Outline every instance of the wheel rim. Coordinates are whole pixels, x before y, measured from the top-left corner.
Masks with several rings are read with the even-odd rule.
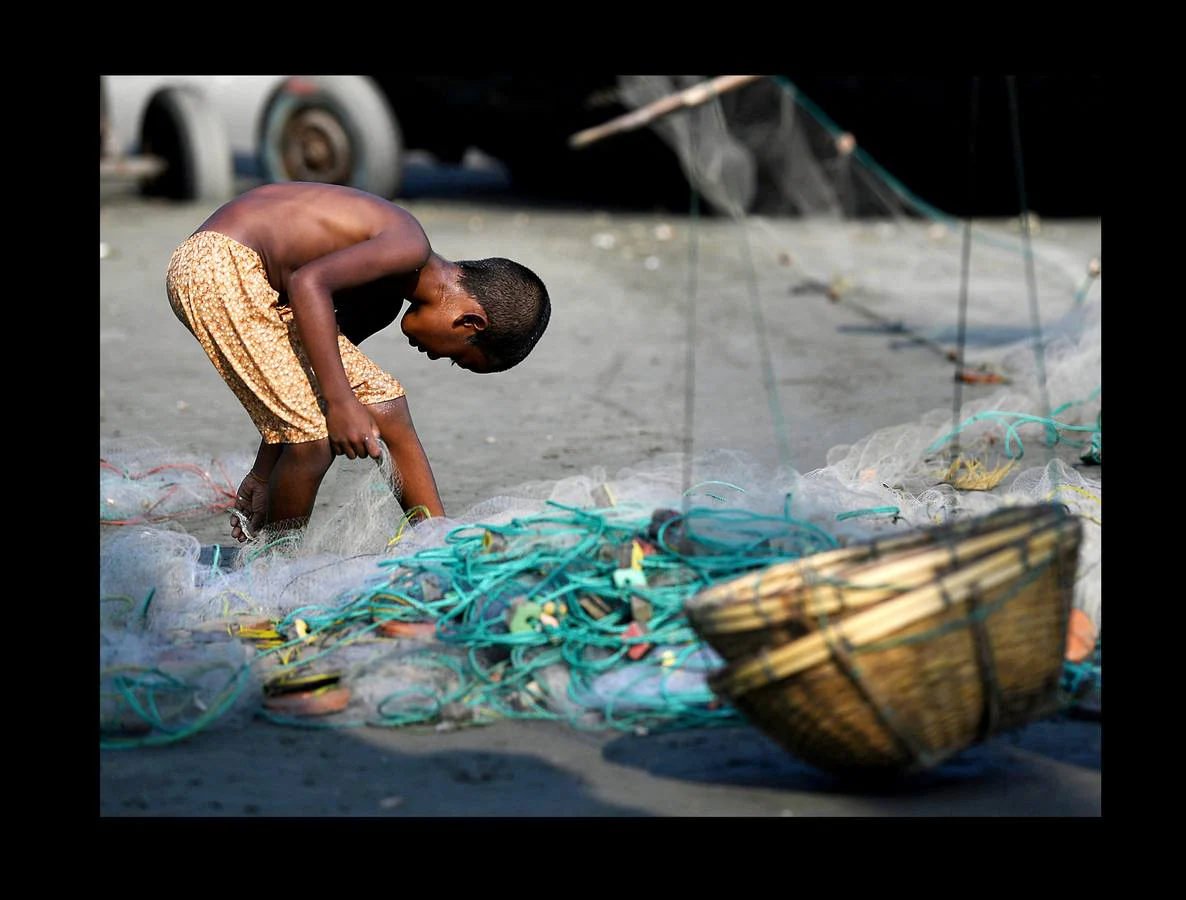
[[[315,181],[341,184],[349,181],[354,164],[350,138],[342,123],[327,110],[315,107],[306,107],[295,111],[285,122],[281,134],[281,154],[286,172],[291,179],[297,181]]]

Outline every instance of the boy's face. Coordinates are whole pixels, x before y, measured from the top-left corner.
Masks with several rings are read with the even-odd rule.
[[[413,303],[402,317],[400,328],[412,346],[433,360],[446,357],[462,368],[479,373],[488,371],[488,364],[481,349],[469,342],[470,337],[476,333],[476,329],[468,317],[449,310]]]

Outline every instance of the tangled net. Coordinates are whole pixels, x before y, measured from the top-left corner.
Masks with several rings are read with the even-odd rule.
[[[100,457],[100,746],[113,748],[172,743],[212,727],[231,727],[255,716],[300,727],[411,726],[459,727],[509,718],[549,718],[580,728],[643,730],[735,723],[738,715],[708,690],[706,675],[722,662],[689,626],[682,608],[697,590],[755,569],[866,539],[986,513],[1001,506],[1061,502],[1085,522],[1074,603],[1094,628],[1095,650],[1064,670],[1069,704],[1100,688],[1102,497],[1101,328],[1098,259],[1084,281],[1082,261],[1052,244],[1035,253],[1015,235],[978,227],[967,321],[959,324],[952,308],[962,274],[957,223],[913,198],[790,85],[774,82],[654,125],[681,157],[693,185],[761,242],[788,256],[792,295],[816,292],[938,347],[954,361],[973,346],[985,373],[1001,377],[998,391],[832,449],[822,469],[769,468],[731,450],[658,457],[612,474],[599,469],[564,480],[527,484],[449,519],[421,519],[401,509],[391,492],[391,459],[355,469],[352,502],[297,534],[263,535],[241,548],[205,547],[184,526],[228,508],[249,458],[193,459],[148,441],[105,443]],[[1038,267],[1033,281],[1057,309],[1037,341],[999,327],[1000,302],[1026,302],[1018,261],[1032,256]],[[683,86],[676,76],[622,76],[621,95],[638,106]],[[775,206],[747,213],[757,181],[778,185]],[[785,229],[784,215],[795,216],[808,228]]]

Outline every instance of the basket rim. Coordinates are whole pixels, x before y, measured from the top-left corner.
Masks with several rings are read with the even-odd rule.
[[[806,618],[864,609],[920,587],[939,577],[975,562],[1008,547],[1033,545],[1039,549],[1058,540],[1060,522],[1052,520],[1033,527],[1020,525],[977,536],[960,545],[945,545],[917,549],[896,557],[863,563],[852,568],[822,574],[804,572],[802,578],[789,577],[777,584],[770,584],[769,592],[758,591],[747,601],[740,599],[728,606],[717,609],[716,614],[691,620],[694,627],[704,636],[742,633],[802,621]]]
[[[1077,559],[1081,543],[1082,527],[1078,519],[1071,517],[1058,526],[1058,540],[1035,558],[1024,547],[1010,546],[900,596],[886,600],[840,621],[825,624],[818,630],[777,647],[766,647],[729,663],[711,676],[714,690],[732,698],[793,677],[832,659],[834,645],[844,646],[851,653],[967,601],[976,594],[995,589],[1032,571],[1054,564],[1063,552],[1073,548]]]
[[[774,564],[701,590],[684,604],[687,617],[695,628],[714,632],[732,618],[745,618],[757,614],[767,626],[790,621],[803,611],[787,601],[788,593],[833,585],[841,596],[840,607],[861,607],[877,601],[845,596],[845,589],[868,590],[870,577],[878,573],[884,581],[887,570],[901,577],[917,567],[933,571],[946,570],[969,563],[1011,541],[1024,539],[1050,531],[1070,516],[1060,507],[1044,504],[1042,509],[995,520],[994,526],[955,532],[950,529],[929,529],[908,542],[904,538],[894,541],[896,552],[885,552],[885,544],[871,542]],[[859,582],[847,582],[848,577],[863,576]],[[846,582],[835,581],[844,572]],[[722,627],[722,631],[745,630]]]
[[[1069,515],[1063,505],[1050,502],[1037,504],[1003,507],[971,519],[950,521],[939,525],[915,529],[906,534],[876,538],[786,561],[770,567],[793,568],[809,560],[826,561],[834,559],[840,561],[861,553],[873,553],[879,555],[887,551],[907,550],[930,544],[949,536],[954,536],[963,539],[1020,523],[1033,522],[1036,514],[1040,518]],[[735,584],[753,576],[752,571],[703,588],[689,601],[701,606],[714,595]]]

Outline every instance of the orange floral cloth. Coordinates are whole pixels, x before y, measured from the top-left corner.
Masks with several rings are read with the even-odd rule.
[[[254,250],[224,235],[208,230],[193,234],[174,251],[167,270],[166,285],[170,305],[179,320],[194,334],[224,381],[228,383],[267,443],[300,443],[328,437],[323,400],[317,388],[317,379],[298,336],[291,308],[278,302],[280,294],[270,285],[262,259]],[[338,335],[339,348],[347,378],[360,402],[369,405],[402,397],[405,393],[398,380],[381,369],[344,336]]]

